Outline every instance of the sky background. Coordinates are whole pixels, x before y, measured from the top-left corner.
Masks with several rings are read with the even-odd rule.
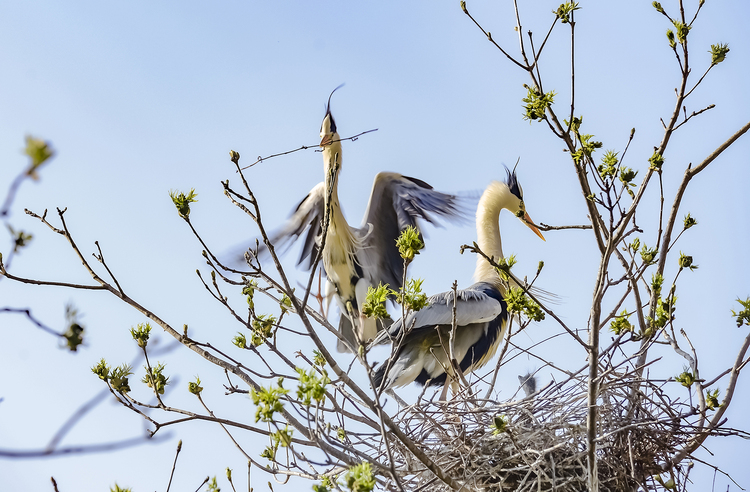
[[[188,323],[195,338],[228,343],[237,330],[230,318],[207,294],[194,273],[198,267],[206,274],[198,243],[175,212],[167,191],[195,188],[200,193],[190,218],[218,253],[232,251],[258,233],[249,220],[223,197],[221,179],[240,185],[227,156],[230,149],[240,151],[244,165],[266,155],[316,143],[328,93],[343,82],[331,105],[342,137],[377,128],[355,142],[345,142],[339,194],[348,222],[359,226],[373,178],[381,170],[422,178],[441,191],[481,190],[516,162],[528,211],[536,221],[554,225],[586,223],[586,211],[569,157],[545,125],[521,120],[527,76],[503,57],[460,10],[458,2],[149,2],[2,2],[0,17],[0,197],[27,163],[22,151],[27,133],[51,141],[57,156],[41,170],[41,181],[23,183],[7,223],[34,234],[32,246],[14,258],[11,271],[24,277],[91,283],[65,241],[22,212],[67,207],[66,221],[83,253],[90,256],[97,240],[125,292],[176,327]],[[17,315],[0,315],[0,449],[41,449],[73,411],[105,387],[88,369],[104,356],[112,365],[131,360],[138,353],[127,329],[146,319],[108,294],[23,285],[0,280],[0,307],[30,307],[40,321],[63,330],[65,303],[74,302],[87,329],[86,345],[73,355],[59,348],[55,340]],[[646,2],[582,2],[576,17],[576,114],[584,116],[583,132],[595,134],[607,149],[622,151],[632,127],[637,131],[624,164],[643,172],[662,136],[660,119],[670,116],[680,73],[665,37],[668,22]],[[737,330],[729,311],[750,294],[747,245],[750,240],[749,137],[745,136],[693,181],[680,208],[698,218],[699,226],[685,234],[676,248],[693,256],[700,268],[681,277],[676,326],[685,328],[698,348],[703,372],[708,378],[730,365],[747,328]],[[234,468],[237,486],[244,488],[244,459],[218,427],[206,423],[175,426],[161,443],[105,454],[31,460],[0,460],[0,490],[51,490],[49,476],[55,476],[62,492],[106,490],[116,482],[137,492],[165,489],[178,438],[184,443],[172,490],[194,490],[207,474],[223,477],[224,467]],[[709,65],[711,43],[728,43],[732,51],[687,101],[688,114],[715,103],[716,108],[691,121],[674,135],[665,157],[664,193],[671,197],[688,162],[696,164],[749,120],[750,6],[745,1],[707,1],[689,37],[694,81]],[[501,219],[504,251],[519,256],[518,275],[533,275],[539,259],[547,264],[539,285],[561,296],[555,310],[572,326],[585,328],[597,260],[593,239],[581,231],[548,232],[543,243],[509,215]],[[268,227],[276,226],[323,176],[321,155],[309,150],[266,161],[247,172]],[[427,230],[428,246],[410,272],[424,279],[428,294],[470,284],[475,260],[457,249],[475,238],[472,225]],[[185,348],[164,357],[175,384],[170,397],[175,406],[198,407],[184,387],[198,373],[207,383],[204,398],[230,418],[251,422],[255,410],[248,398],[223,396],[222,376]],[[63,445],[104,442],[143,435],[142,419],[107,399],[65,438]],[[546,91],[554,88],[559,115],[570,105],[569,30],[557,26],[540,65]],[[512,2],[472,1],[468,8],[501,45],[517,53]],[[712,459],[747,489],[750,443],[737,438],[708,441]],[[523,27],[541,41],[551,22],[555,2],[539,1],[521,5]],[[658,188],[653,180],[637,219],[645,233],[641,240],[653,246],[657,224]],[[750,376],[740,380],[728,425],[749,430]],[[559,364],[577,368],[586,362],[582,351],[557,345],[540,349]],[[560,331],[551,321],[533,327],[516,339],[530,345]],[[519,373],[536,368],[536,361],[521,357],[500,387],[509,398]],[[682,361],[667,357],[653,368],[666,378],[682,371]],[[242,436],[248,450],[257,456],[267,442],[254,436]],[[696,490],[711,490],[712,472],[695,473]],[[261,491],[272,478],[256,471],[252,485]],[[7,256],[10,238],[2,227],[0,249]],[[718,474],[715,490],[726,490],[729,480]],[[295,253],[285,256],[287,269],[294,271]],[[674,13],[677,3],[664,1],[664,8]]]

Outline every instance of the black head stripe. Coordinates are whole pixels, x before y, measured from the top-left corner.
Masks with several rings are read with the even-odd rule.
[[[337,131],[335,121],[332,115],[330,108],[330,103],[332,95],[340,88],[345,84],[342,83],[333,90],[329,96],[326,106],[326,116],[330,116],[331,126],[331,132],[334,133]]]
[[[521,200],[523,199],[522,194],[517,178],[515,171],[510,171],[506,166],[506,174],[507,172],[506,182],[512,194],[519,198]]]

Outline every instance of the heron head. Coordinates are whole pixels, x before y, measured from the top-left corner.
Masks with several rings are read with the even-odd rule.
[[[320,147],[324,147],[332,144],[334,140],[338,140],[336,124],[330,109],[330,104],[331,98],[334,92],[344,85],[342,84],[333,90],[329,96],[326,106],[326,112],[321,126],[320,135],[321,138]]]
[[[516,176],[515,169],[512,171],[506,167],[506,172],[507,174],[505,183],[508,187],[509,191],[513,198],[510,205],[509,209],[541,239],[546,241],[544,237],[532,220],[528,213],[526,211],[523,199],[523,193],[522,188]]]

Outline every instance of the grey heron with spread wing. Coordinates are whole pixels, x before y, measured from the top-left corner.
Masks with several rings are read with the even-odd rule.
[[[437,217],[451,220],[463,218],[459,196],[437,192],[424,181],[390,172],[381,172],[375,177],[362,227],[354,228],[347,223],[339,203],[337,178],[342,164],[342,145],[331,110],[329,97],[320,131],[325,180],[314,187],[300,203],[282,228],[270,237],[273,244],[282,245],[305,234],[298,263],[312,267],[320,247],[326,210],[330,211],[329,223],[322,253],[322,262],[327,278],[326,291],[334,297],[340,309],[339,331],[356,351],[359,344],[371,340],[384,325],[374,319],[361,316],[361,308],[366,298],[368,287],[377,287],[380,283],[389,285],[391,289],[397,290],[403,285],[404,263],[396,245],[396,238],[409,226],[418,227],[418,218],[434,224]],[[339,340],[338,351],[349,351],[346,344]]]
[[[392,340],[394,354],[374,371],[373,377],[376,387],[384,389],[403,386],[415,381],[423,385],[445,385],[441,399],[445,399],[449,378],[454,373],[448,356],[453,310],[453,290],[429,297],[427,306],[392,324],[388,331],[380,334],[374,343],[380,343]],[[496,270],[486,259],[478,254],[474,278],[476,283],[465,289],[456,291],[456,328],[453,346],[453,354],[462,372],[467,374],[485,365],[495,354],[505,334],[508,315],[504,299],[505,289]],[[524,223],[542,239],[542,234],[533,224],[525,209],[522,192],[514,172],[508,171],[506,182],[493,181],[487,188],[480,199],[476,213],[477,245],[489,257],[502,258],[503,254],[498,219],[503,208],[524,219]]]

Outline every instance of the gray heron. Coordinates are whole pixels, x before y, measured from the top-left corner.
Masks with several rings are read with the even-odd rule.
[[[414,381],[423,385],[445,385],[441,399],[445,399],[449,382],[453,372],[448,353],[453,311],[453,290],[429,297],[427,306],[406,316],[406,322],[400,319],[392,324],[387,332],[380,333],[374,343],[392,341],[394,353],[390,359],[375,369],[372,377],[377,388],[387,389],[404,386]],[[467,374],[484,366],[495,354],[505,334],[508,315],[504,298],[505,288],[497,271],[487,260],[478,254],[474,276],[475,284],[456,292],[456,328],[453,346],[453,354],[462,372]],[[524,219],[524,223],[544,241],[543,236],[525,211],[522,190],[514,172],[507,170],[506,182],[493,181],[482,194],[476,211],[477,244],[486,255],[497,259],[503,257],[498,215],[503,208]]]
[[[373,339],[385,325],[360,314],[361,307],[365,301],[368,287],[386,283],[396,291],[403,285],[404,265],[395,241],[408,226],[419,228],[418,219],[435,224],[438,217],[449,220],[466,218],[457,195],[438,192],[422,180],[391,172],[380,172],[375,176],[362,226],[358,228],[350,227],[343,214],[338,198],[338,177],[342,164],[342,145],[329,104],[335,88],[329,97],[320,133],[324,167],[324,181],[315,186],[298,205],[287,221],[270,239],[274,244],[283,245],[304,235],[303,244],[298,262],[311,269],[320,247],[326,210],[330,210],[329,224],[322,254],[322,261],[326,277],[326,297],[333,296],[340,309],[339,331],[344,339],[356,350],[359,344]],[[347,344],[339,340],[338,351],[349,351]]]

